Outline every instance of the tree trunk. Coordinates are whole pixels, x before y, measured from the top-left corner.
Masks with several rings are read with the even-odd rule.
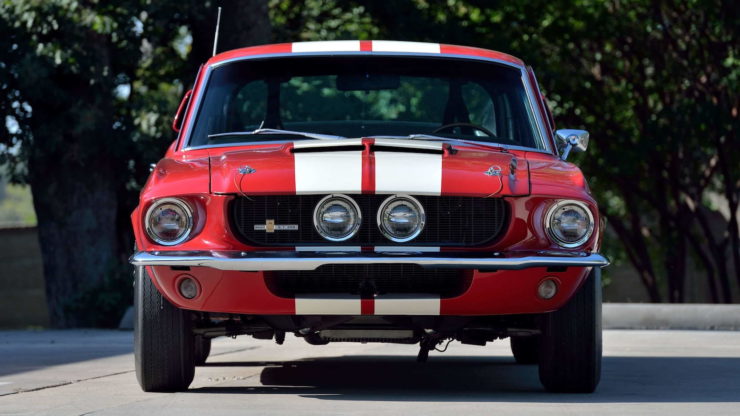
[[[52,327],[63,328],[79,326],[81,317],[69,313],[70,302],[82,291],[96,287],[116,267],[117,241],[116,212],[117,206],[116,181],[112,165],[101,158],[89,166],[71,166],[60,161],[43,158],[46,160],[32,160],[29,167],[31,172],[31,186],[38,222],[39,238],[43,261],[47,300]]]
[[[658,303],[662,301],[659,289],[658,288],[656,275],[652,266],[651,260],[647,253],[647,249],[644,247],[645,243],[644,238],[637,232],[632,234],[618,217],[609,216],[605,212],[611,228],[615,231],[618,237],[623,243],[627,254],[633,266],[637,271],[651,302]]]
[[[268,0],[223,0],[219,2],[222,8],[221,29],[219,37],[219,47],[218,51],[222,51],[251,46],[270,43],[272,36],[272,28],[268,12]]]

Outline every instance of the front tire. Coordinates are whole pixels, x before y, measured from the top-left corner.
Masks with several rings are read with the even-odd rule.
[[[181,391],[187,389],[194,377],[195,359],[194,353],[195,339],[192,329],[193,323],[189,313],[174,306],[161,295],[152,282],[150,277],[143,267],[137,267],[135,273],[135,311],[136,317],[134,327],[135,367],[138,381],[142,389],[147,392],[159,391],[164,392]]]
[[[210,353],[211,349],[211,339],[205,337],[201,335],[196,335],[195,338],[194,357],[196,366],[200,366],[204,364]]]
[[[601,268],[593,268],[581,287],[565,306],[557,311],[544,315],[542,325],[539,373],[540,380],[546,389],[553,392],[590,393],[595,390],[600,380],[602,352],[601,293]]]

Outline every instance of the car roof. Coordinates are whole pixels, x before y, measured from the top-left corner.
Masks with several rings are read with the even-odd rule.
[[[472,47],[434,43],[376,40],[338,40],[332,41],[298,42],[262,45],[231,50],[215,55],[206,62],[207,66],[216,65],[226,61],[259,56],[303,54],[320,55],[324,54],[329,55],[340,53],[366,53],[370,54],[377,53],[399,55],[433,55],[478,58],[495,60],[519,67],[524,67],[524,63],[518,58],[504,53],[486,49]]]

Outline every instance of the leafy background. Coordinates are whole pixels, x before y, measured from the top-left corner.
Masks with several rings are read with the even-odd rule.
[[[59,327],[109,324],[89,319],[93,310],[117,311],[130,302],[130,272],[125,261],[133,246],[128,219],[151,163],[157,160],[174,137],[168,125],[181,96],[192,83],[200,64],[210,56],[216,6],[224,6],[220,50],[279,41],[347,39],[395,39],[463,44],[500,50],[519,56],[535,68],[559,126],[589,129],[594,137],[588,153],[573,159],[587,174],[609,228],[603,250],[615,261],[632,265],[650,301],[734,302],[740,295],[740,240],[738,228],[738,202],[740,198],[740,160],[737,143],[740,66],[738,44],[739,8],[734,1],[708,0],[517,1],[449,0],[392,0],[376,2],[325,0],[162,1],[141,0],[1,0],[0,7],[0,107],[6,126],[0,129],[0,158],[5,182],[30,185],[37,220],[52,325]],[[18,206],[16,186],[5,188],[1,204]],[[700,287],[686,280],[698,274]]]

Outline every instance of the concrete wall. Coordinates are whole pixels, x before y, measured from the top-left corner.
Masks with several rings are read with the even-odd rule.
[[[42,263],[36,227],[0,229],[0,328],[23,328],[39,326],[48,326],[49,320],[45,294]]]

